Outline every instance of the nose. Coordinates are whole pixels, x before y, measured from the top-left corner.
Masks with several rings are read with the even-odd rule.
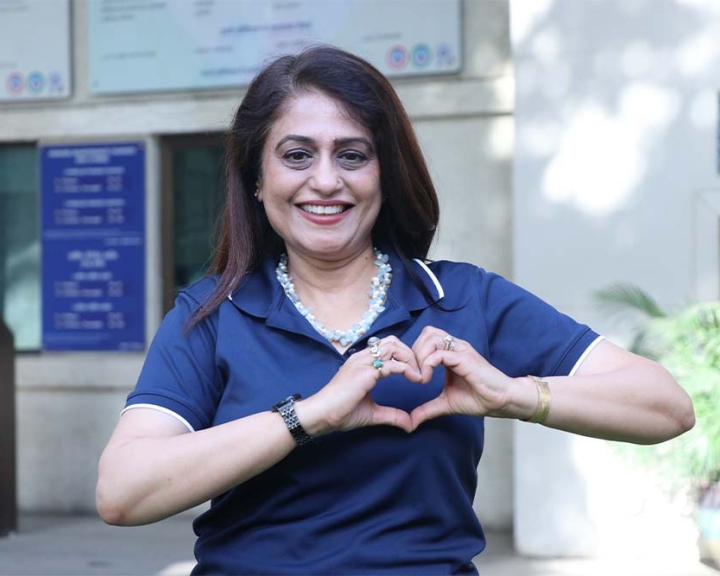
[[[315,190],[323,194],[331,194],[339,190],[342,186],[342,180],[338,171],[338,168],[331,158],[320,158],[315,165],[309,181],[310,186]]]

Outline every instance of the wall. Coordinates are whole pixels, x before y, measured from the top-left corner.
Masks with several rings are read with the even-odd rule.
[[[718,298],[718,245],[717,84],[720,73],[720,5],[706,0],[593,0],[544,0],[533,2],[511,2],[511,34],[517,86],[515,115],[517,144],[514,159],[514,279],[572,315],[622,343],[628,334],[611,319],[602,317],[593,304],[592,292],[618,281],[633,282],[650,292],[667,309],[695,299]],[[515,520],[517,549],[531,555],[583,555],[612,550],[630,553],[644,547],[666,554],[688,550],[695,543],[688,519],[673,505],[663,503],[651,485],[624,469],[610,444],[517,423],[515,450]]]
[[[434,256],[469,260],[508,275],[512,274],[511,233],[511,171],[513,84],[508,31],[509,6],[507,0],[474,0],[466,2],[464,17],[465,67],[462,75],[397,81],[396,86],[415,124],[438,188],[444,213]],[[17,360],[18,395],[19,495],[21,510],[94,511],[94,487],[97,459],[115,423],[125,397],[134,384],[143,360],[142,354],[41,353],[20,355]],[[86,0],[73,1],[74,94],[69,101],[51,103],[21,103],[0,105],[0,142],[141,139],[148,144],[147,182],[148,284],[148,336],[152,335],[160,319],[160,244],[158,236],[160,183],[158,135],[224,130],[243,92],[237,89],[92,97],[87,90]],[[512,518],[512,426],[507,422],[488,422],[486,455],[480,470],[479,513],[487,525],[509,528]]]

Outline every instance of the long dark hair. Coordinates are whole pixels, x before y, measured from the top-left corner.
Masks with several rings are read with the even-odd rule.
[[[254,196],[261,169],[261,152],[272,125],[281,115],[288,99],[296,94],[313,90],[320,92],[342,103],[353,117],[367,128],[373,136],[380,167],[381,188],[384,201],[373,229],[373,242],[392,246],[410,272],[410,258],[426,259],[439,219],[439,207],[436,192],[407,113],[389,81],[368,62],[343,50],[328,46],[313,46],[296,55],[283,56],[270,63],[255,77],[239,107],[226,137],[226,197],[218,235],[219,241],[210,271],[220,276],[216,287],[194,316],[192,325],[211,313],[237,286],[247,273],[256,269],[266,255],[279,256],[284,249],[283,241],[272,228],[261,205]]]

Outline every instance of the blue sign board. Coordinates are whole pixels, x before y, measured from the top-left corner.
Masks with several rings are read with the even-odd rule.
[[[142,350],[145,346],[145,214],[145,149],[142,143],[100,144],[47,146],[41,148],[42,312],[42,347],[46,350]]]

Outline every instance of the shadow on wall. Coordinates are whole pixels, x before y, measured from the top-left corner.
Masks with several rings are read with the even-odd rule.
[[[593,216],[620,210],[632,200],[635,193],[655,177],[660,178],[669,159],[664,155],[666,138],[671,136],[681,139],[686,129],[714,129],[716,113],[717,62],[720,57],[720,44],[716,41],[720,23],[720,6],[695,1],[631,2],[612,1],[581,3],[564,0],[535,2],[535,11],[517,11],[512,30],[516,64],[524,69],[517,77],[518,111],[523,116],[520,145],[524,157],[535,157],[546,166],[541,183],[544,196],[553,202],[570,204]],[[523,105],[532,101],[532,109]]]
[[[517,82],[515,181],[517,204],[551,226],[560,220],[565,237],[585,238],[592,233],[599,239],[580,243],[597,251],[603,262],[616,258],[613,268],[617,280],[641,283],[641,277],[655,276],[660,287],[656,293],[661,301],[677,301],[678,293],[687,294],[691,289],[686,280],[692,276],[689,252],[671,262],[677,273],[668,279],[666,256],[692,243],[691,197],[700,187],[717,186],[716,138],[717,80],[720,70],[720,3],[692,0],[575,2],[571,0],[545,0],[531,3],[511,2],[511,31]],[[534,272],[538,271],[546,244],[531,242],[520,230],[521,248],[528,260],[522,263]],[[588,265],[586,283],[597,287],[609,283],[602,272]],[[590,290],[579,296],[568,295],[573,306],[588,307]],[[576,248],[577,254],[593,259],[595,255]]]

